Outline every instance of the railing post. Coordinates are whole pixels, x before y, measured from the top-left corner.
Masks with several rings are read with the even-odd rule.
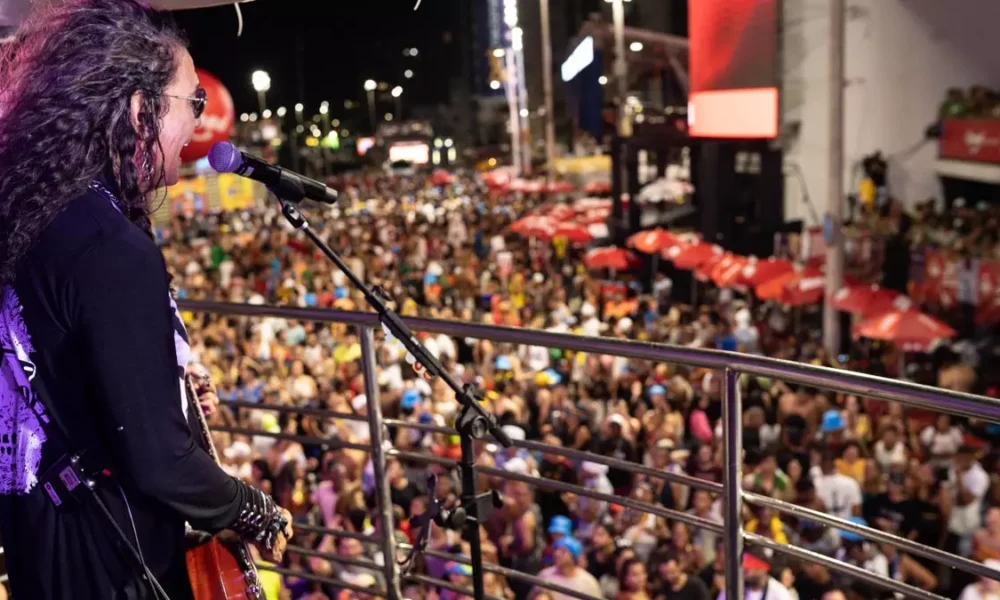
[[[402,600],[397,558],[397,552],[391,494],[386,475],[386,462],[381,407],[377,382],[376,365],[373,332],[371,327],[361,327],[360,338],[362,353],[361,359],[367,403],[368,417],[372,449],[371,453],[377,498],[381,535],[381,546],[384,560],[383,571],[385,578],[387,600]]]
[[[743,452],[742,425],[742,403],[738,385],[739,373],[727,367],[722,392],[723,444],[723,490],[724,500],[723,505],[725,568],[725,599],[730,600],[742,600],[744,596],[744,583],[742,569],[742,558],[744,542],[742,515],[743,502],[742,493],[742,474]]]

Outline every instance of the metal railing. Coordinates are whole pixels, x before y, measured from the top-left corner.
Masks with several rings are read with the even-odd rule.
[[[742,490],[743,443],[739,376],[746,373],[800,385],[895,402],[908,406],[1000,422],[1000,401],[988,398],[863,374],[744,354],[602,338],[596,338],[460,322],[410,318],[405,321],[412,330],[458,337],[560,349],[709,368],[725,373],[722,390],[723,468],[722,483],[662,471],[597,454],[531,441],[515,441],[515,447],[592,462],[722,495],[722,524],[637,499],[610,495],[575,485],[490,467],[476,466],[478,473],[623,506],[673,520],[723,536],[726,598],[743,598],[742,557],[745,543],[819,565],[909,598],[944,600],[941,596],[796,546],[778,543],[765,537],[743,531],[743,509],[745,502],[846,531],[981,577],[1000,580],[1000,571],[947,552],[827,514]],[[182,310],[236,316],[289,318],[303,321],[344,323],[358,328],[368,417],[322,410],[236,402],[226,402],[236,408],[286,412],[369,423],[370,444],[351,443],[328,438],[259,431],[233,427],[215,427],[219,431],[292,440],[304,443],[371,452],[377,505],[377,533],[369,535],[298,523],[295,527],[302,532],[353,538],[380,547],[382,561],[350,559],[293,545],[288,551],[353,566],[379,573],[384,583],[376,589],[363,588],[341,580],[269,565],[261,568],[392,600],[402,600],[402,582],[434,585],[471,596],[473,591],[440,579],[400,572],[396,557],[409,546],[396,541],[391,498],[386,476],[386,458],[454,467],[455,461],[427,453],[399,450],[386,446],[384,427],[409,428],[432,433],[456,434],[454,428],[382,418],[377,381],[373,331],[381,325],[372,313],[195,301],[178,302]],[[586,594],[499,565],[487,564],[485,570],[582,600],[600,600]],[[425,555],[467,564],[466,557],[430,550]]]
[[[742,556],[745,542],[804,561],[812,562],[908,598],[943,600],[941,596],[826,556],[743,531],[744,502],[846,531],[978,576],[1000,581],[1000,572],[975,561],[866,526],[742,489],[743,443],[739,375],[746,374],[770,378],[789,383],[895,402],[911,407],[1000,422],[1000,400],[863,374],[745,354],[603,338],[594,338],[532,330],[407,317],[406,324],[415,331],[530,346],[546,347],[708,368],[725,373],[722,389],[723,484],[684,475],[664,472],[630,462],[578,450],[530,441],[515,441],[515,447],[593,462],[722,495],[723,524],[643,501],[600,493],[583,487],[491,467],[477,466],[478,474],[519,481],[543,488],[612,503],[674,520],[723,536],[726,598],[743,598]],[[434,455],[386,448],[382,426],[417,429],[433,433],[456,434],[453,428],[383,418],[375,380],[376,364],[372,332],[381,326],[373,313],[194,301],[179,302],[183,310],[234,316],[275,317],[317,322],[334,322],[357,327],[360,335],[371,444],[372,457],[380,521],[378,537],[366,540],[381,545],[383,566],[366,565],[381,572],[386,586],[373,594],[401,600],[400,581],[432,584],[471,596],[471,590],[421,575],[401,575],[394,558],[405,545],[396,545],[389,487],[385,480],[385,458],[455,467],[455,461]],[[599,600],[578,591],[552,584],[537,577],[488,563],[485,570],[583,600]],[[285,410],[356,420],[366,418],[320,410],[278,407]],[[293,436],[308,442],[343,447],[358,446],[319,438]],[[426,555],[467,564],[468,558],[429,550]],[[363,538],[357,534],[303,526],[305,530]],[[245,405],[275,411],[275,406]],[[330,560],[344,562],[341,557],[327,556]],[[246,431],[255,435],[270,434]]]

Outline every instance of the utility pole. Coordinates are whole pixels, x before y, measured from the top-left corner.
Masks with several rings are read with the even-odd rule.
[[[845,82],[844,63],[845,21],[845,0],[830,0],[830,43],[829,54],[830,76],[830,101],[829,130],[830,140],[828,162],[829,176],[826,215],[823,225],[827,245],[826,258],[826,300],[824,304],[823,323],[824,346],[831,355],[838,354],[840,343],[840,327],[838,311],[832,306],[832,297],[842,287],[844,262],[842,221],[844,200],[843,179],[844,148],[843,137],[844,124],[843,111],[844,88]]]
[[[543,82],[544,92],[546,157],[548,168],[548,179],[552,180],[556,156],[554,120],[553,73],[549,4],[549,0],[540,0],[540,7],[542,38]]]

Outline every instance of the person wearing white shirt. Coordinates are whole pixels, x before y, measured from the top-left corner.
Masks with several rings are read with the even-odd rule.
[[[948,466],[949,461],[958,451],[964,440],[964,436],[960,428],[952,425],[950,415],[942,414],[937,417],[935,424],[927,427],[920,433],[920,441],[930,454],[932,464],[937,467],[943,467]]]
[[[852,478],[839,473],[835,470],[833,456],[830,452],[823,456],[820,468],[820,473],[814,474],[813,480],[817,496],[822,500],[830,514],[846,519],[856,514],[862,502],[862,496],[859,484]]]
[[[874,445],[873,450],[873,456],[877,464],[883,472],[888,472],[894,467],[905,466],[907,458],[907,452],[904,444],[900,439],[899,430],[895,424],[890,424],[883,429],[881,437]]]
[[[954,466],[949,472],[948,481],[954,493],[953,507],[948,522],[948,532],[958,538],[958,549],[966,556],[971,549],[972,536],[982,526],[982,501],[990,485],[990,477],[976,458],[975,449],[962,445],[954,459]]]

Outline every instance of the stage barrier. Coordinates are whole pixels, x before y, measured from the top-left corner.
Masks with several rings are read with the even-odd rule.
[[[743,443],[739,375],[746,374],[775,379],[789,383],[900,403],[908,407],[948,413],[1000,423],[1000,400],[851,372],[745,354],[476,324],[408,317],[406,324],[415,331],[522,345],[546,347],[712,369],[724,375],[722,390],[723,450],[723,483],[659,471],[642,465],[568,448],[531,441],[514,442],[517,447],[601,464],[722,495],[722,524],[642,501],[599,493],[579,486],[488,467],[477,467],[476,472],[619,505],[685,523],[723,536],[727,598],[744,597],[742,558],[745,543],[797,559],[812,562],[908,598],[944,600],[941,596],[801,548],[783,544],[744,531],[743,504],[756,505],[854,533],[959,570],[1000,581],[1000,572],[977,562],[888,533],[742,489]],[[419,429],[426,432],[458,435],[453,428],[382,418],[376,374],[376,357],[373,332],[381,326],[373,313],[182,300],[178,305],[184,311],[256,318],[273,317],[315,322],[338,323],[355,327],[359,333],[368,417],[325,410],[227,401],[234,408],[265,410],[357,421],[369,421],[370,444],[347,443],[325,438],[225,427],[216,430],[371,452],[379,519],[373,536],[309,525],[297,525],[298,530],[354,538],[379,547],[384,560],[352,559],[291,545],[289,551],[379,572],[385,585],[377,589],[359,588],[345,582],[267,565],[260,567],[392,600],[402,600],[401,585],[405,582],[430,584],[471,596],[473,591],[424,575],[403,574],[395,559],[410,548],[396,542],[390,491],[385,475],[387,458],[453,467],[456,461],[424,452],[398,451],[387,444],[386,427]],[[603,600],[494,564],[485,564],[485,570],[583,600]],[[447,560],[468,563],[467,557],[433,551],[425,554]]]

